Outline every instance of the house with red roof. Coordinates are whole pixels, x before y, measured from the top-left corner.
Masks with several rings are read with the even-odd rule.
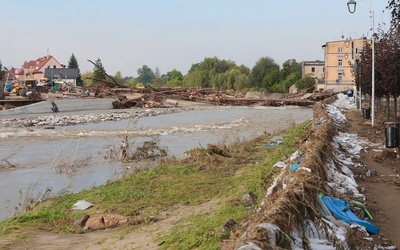
[[[53,56],[49,55],[42,57],[35,60],[25,61],[21,68],[17,70],[17,73],[15,74],[19,80],[32,80],[34,79],[40,81],[40,79],[44,77],[45,69],[48,68],[65,68],[65,66],[59,63]]]

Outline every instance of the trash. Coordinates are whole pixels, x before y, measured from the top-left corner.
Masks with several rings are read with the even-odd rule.
[[[313,171],[309,168],[307,167],[301,167],[297,169],[302,170],[304,170],[310,173]]]
[[[348,203],[342,200],[329,197],[330,196],[323,196],[322,199],[324,203],[329,210],[335,217],[344,221],[350,224],[357,224],[365,228],[367,232],[374,235],[379,233],[379,228],[372,224],[371,222],[361,219],[355,215],[348,205]]]
[[[275,167],[282,168],[286,168],[286,164],[283,162],[281,161],[276,163],[272,166]]]
[[[52,110],[54,112],[59,112],[58,106],[55,104],[54,100],[51,99],[50,101],[52,105],[51,111]]]
[[[291,171],[289,172],[292,172],[299,168],[300,167],[300,163],[296,163],[292,165],[289,170]]]
[[[274,136],[276,137],[271,138],[267,144],[264,144],[264,147],[275,147],[281,145],[283,142],[283,136]]]
[[[80,200],[74,204],[72,208],[74,210],[85,210],[90,208],[94,206],[94,204],[92,204],[84,200]]]

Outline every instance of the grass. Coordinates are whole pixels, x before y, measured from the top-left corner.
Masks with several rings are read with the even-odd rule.
[[[219,249],[222,240],[227,239],[229,233],[222,231],[221,227],[228,219],[232,219],[238,223],[244,223],[253,212],[239,203],[243,195],[251,191],[256,194],[259,199],[264,195],[268,184],[272,179],[271,170],[273,165],[295,151],[302,137],[309,130],[311,122],[307,122],[299,125],[294,125],[289,129],[280,133],[284,139],[284,143],[280,146],[268,148],[263,146],[273,136],[266,134],[250,141],[236,143],[230,147],[210,145],[206,148],[191,150],[187,159],[180,161],[167,160],[161,163],[159,167],[149,170],[137,172],[128,177],[97,187],[74,194],[70,194],[52,199],[40,204],[32,210],[4,221],[0,222],[0,237],[6,235],[12,235],[23,238],[24,230],[45,230],[63,233],[77,233],[80,229],[71,223],[86,214],[109,213],[116,213],[133,218],[139,218],[145,220],[151,216],[156,216],[177,206],[197,206],[212,200],[221,200],[219,204],[209,212],[190,215],[180,220],[167,234],[158,236],[164,243],[161,247],[165,249]],[[85,211],[71,210],[72,205],[79,200],[86,200],[96,205],[89,210]]]

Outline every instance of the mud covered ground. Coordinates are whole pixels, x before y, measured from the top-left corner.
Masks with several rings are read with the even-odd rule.
[[[400,172],[400,159],[397,158],[398,153],[398,149],[385,148],[385,131],[382,122],[382,117],[377,118],[377,125],[371,128],[371,121],[363,119],[361,111],[353,109],[344,112],[349,122],[346,130],[350,133],[358,134],[360,139],[366,139],[373,143],[369,147],[364,149],[361,153],[360,163],[366,166],[370,171],[370,177],[366,177],[365,173],[356,173],[357,169],[353,169],[357,182],[361,187],[367,198],[367,206],[372,212],[374,218],[373,222],[381,229],[380,234],[385,237],[391,240],[397,247],[400,246],[400,217],[399,213],[400,209],[400,180],[399,176]]]

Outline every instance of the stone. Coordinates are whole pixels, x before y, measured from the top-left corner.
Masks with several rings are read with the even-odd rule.
[[[250,192],[246,194],[242,197],[241,203],[245,206],[254,206],[256,204],[257,196],[252,192]]]

